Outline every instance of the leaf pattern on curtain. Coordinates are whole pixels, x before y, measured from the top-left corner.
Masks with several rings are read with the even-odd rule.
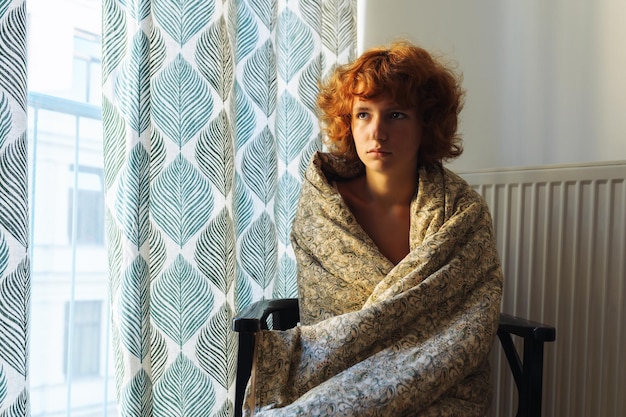
[[[234,152],[232,136],[229,126],[229,122],[225,112],[221,111],[218,115],[200,135],[195,153],[196,158],[203,173],[225,198],[231,191],[233,183],[234,167]]]
[[[242,177],[246,185],[263,204],[267,206],[273,198],[276,187],[276,182],[277,162],[274,136],[267,125],[260,134],[252,140],[242,152],[241,171]]]
[[[104,159],[111,161],[109,168],[105,173],[104,177],[105,189],[110,189],[124,164],[125,136],[125,122],[122,116],[114,105],[104,96],[102,103],[102,114],[104,135],[109,139],[103,145]]]
[[[1,17],[0,24],[0,44],[2,48],[0,56],[0,89],[8,94],[19,106],[22,110],[26,111],[27,89],[27,85],[25,80],[26,68],[26,9],[25,2],[16,2],[18,5],[12,9],[8,9],[10,2],[5,2],[6,8]]]
[[[122,280],[120,295],[120,309],[125,312],[120,318],[119,329],[120,327],[120,336],[125,348],[136,357],[142,360],[146,357],[149,351],[149,327],[148,323],[150,302],[148,288],[148,264],[138,255],[124,273]]]
[[[0,155],[0,177],[2,180],[0,183],[0,196],[2,203],[0,206],[0,224],[9,235],[14,239],[23,247],[28,247],[28,228],[27,179],[25,176],[24,168],[27,164],[27,151],[26,138],[25,133],[6,145]],[[10,116],[8,112],[5,115]]]
[[[0,306],[0,333],[2,337],[3,344],[0,348],[0,357],[10,366],[21,375],[26,377],[27,373],[27,359],[25,353],[27,349],[27,333],[28,317],[24,310],[28,306],[30,298],[29,266],[26,259],[17,265],[16,269],[11,273],[5,276],[0,285],[0,298],[5,301]]]
[[[235,379],[236,369],[236,335],[232,332],[228,331],[233,315],[231,310],[227,305],[223,305],[219,310],[212,318],[200,334],[196,348],[197,355],[199,362],[203,369],[217,381],[223,389],[227,389],[231,386]],[[216,334],[220,337],[215,338]]]
[[[221,212],[210,222],[207,228],[203,231],[198,240],[194,257],[198,268],[211,282],[215,286],[224,294],[228,293],[233,282],[232,279],[235,269],[235,260],[234,256],[235,250],[235,234],[232,219],[228,214],[227,208],[223,208]]]
[[[243,69],[243,85],[248,96],[263,113],[265,117],[269,117],[273,113],[275,108],[277,91],[276,68],[275,56],[272,43],[268,40],[250,55]],[[262,79],[264,82],[257,82]]]
[[[234,90],[235,100],[235,107],[234,111],[235,115],[235,123],[234,127],[235,135],[235,147],[237,151],[243,148],[250,139],[251,139],[256,128],[256,122],[255,115],[252,103],[242,89],[240,83],[236,82]]]
[[[277,33],[277,38],[281,41],[278,43],[277,58],[277,64],[280,77],[285,81],[288,82],[306,66],[309,61],[314,50],[314,44],[312,31],[306,25],[294,12],[286,8],[278,18]]]
[[[155,391],[154,414],[158,416],[199,416],[206,415],[208,410],[212,410],[216,403],[215,391],[210,376],[198,369],[192,361],[181,353],[176,358],[172,366],[167,369],[163,376],[156,384]]]
[[[131,48],[130,61],[125,63],[120,69],[115,85],[115,94],[118,99],[120,112],[127,118],[127,123],[131,129],[140,134],[147,129],[149,125],[150,109],[150,95],[149,84],[150,80],[149,73],[150,69],[149,42],[147,35],[140,31],[134,36]]]
[[[26,63],[26,1],[2,1],[0,5],[0,415],[8,417],[25,417],[31,414],[28,386],[28,341],[30,314],[31,284],[29,248],[28,201],[27,130],[26,112],[27,100]]]
[[[182,348],[210,316],[214,296],[210,289],[208,281],[196,269],[179,254],[172,266],[161,275],[153,284],[151,304],[151,315],[156,327],[164,333],[173,341]]]
[[[2,93],[0,96],[0,148],[2,148],[8,137],[11,127],[11,117],[10,106],[8,98]]]
[[[183,2],[160,0],[103,0],[103,108],[106,209],[116,378],[121,415],[232,416],[237,338],[230,329],[233,314],[257,298],[296,295],[296,266],[289,239],[303,172],[313,152],[322,146],[314,108],[318,82],[332,66],[353,57],[355,0],[329,0],[332,6],[322,8],[319,2],[275,0],[191,0]],[[332,36],[348,36],[339,41]]]
[[[153,87],[153,103],[154,109],[152,114],[155,125],[180,148],[192,139],[209,120],[213,105],[209,87],[196,70],[179,53],[172,63],[156,76]]]
[[[276,195],[275,214],[277,233],[280,243],[286,246],[290,245],[290,226],[293,220],[300,189],[300,182],[289,173],[285,173],[281,178],[278,186],[278,190]]]
[[[126,19],[125,12],[116,1],[103,1],[102,38],[102,55],[107,57],[102,63],[102,74],[103,82],[106,82],[112,70],[118,66],[124,57],[126,50],[125,44],[126,34],[128,28]]]
[[[214,14],[215,6],[214,1],[200,0],[174,1],[155,0],[151,2],[154,16],[160,27],[176,42],[182,47],[195,35],[204,29],[209,23]]]
[[[213,198],[209,181],[180,153],[173,162],[154,180],[151,192],[152,203],[151,208],[152,216],[155,222],[175,244],[182,247],[198,232],[209,219],[213,206]]]
[[[241,238],[240,249],[240,254],[242,261],[241,266],[254,281],[263,290],[268,289],[274,278],[277,270],[277,252],[274,225],[267,212],[263,212],[259,218],[253,222],[249,228],[244,232]]]
[[[126,161],[127,165],[122,171],[119,177],[116,202],[115,207],[116,216],[126,238],[137,248],[141,247],[148,237],[149,225],[148,213],[149,193],[149,179],[145,174],[147,170],[149,162],[149,156],[144,147],[140,144],[136,144],[131,151]]]
[[[142,368],[138,373],[133,376],[119,400],[120,408],[124,409],[126,414],[134,416],[149,417],[153,416],[152,386],[150,378]]]
[[[218,21],[210,26],[208,30],[202,33],[198,42],[195,56],[199,71],[211,85],[222,101],[226,101],[232,88],[233,76],[232,70],[233,66],[232,48],[228,36],[225,19],[221,16]]]

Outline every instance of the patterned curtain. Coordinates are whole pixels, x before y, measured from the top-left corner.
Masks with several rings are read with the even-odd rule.
[[[27,129],[26,38],[26,8],[25,1],[0,0],[0,416],[22,417],[29,415],[28,374],[28,333],[30,302],[30,280],[28,204]]]
[[[106,208],[114,348],[120,415],[198,416],[215,415],[233,415],[236,339],[230,328],[233,314],[255,299],[296,295],[295,264],[289,242],[289,232],[298,197],[302,173],[311,153],[321,147],[314,106],[318,83],[334,65],[351,60],[355,49],[355,0],[134,0],[103,0],[103,105]]]

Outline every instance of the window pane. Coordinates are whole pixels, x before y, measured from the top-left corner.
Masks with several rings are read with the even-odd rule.
[[[67,367],[68,353],[71,358],[71,375],[74,377],[98,377],[100,370],[100,360],[101,328],[102,320],[101,316],[102,306],[102,301],[97,300],[95,301],[75,301],[73,306],[74,310],[72,319],[73,323],[72,332],[70,336],[70,311],[71,303],[67,302],[65,308],[65,315],[66,319],[65,324],[65,344],[64,359],[67,378]],[[71,341],[72,351],[67,352]]]
[[[101,62],[92,62],[90,65],[90,80],[88,100],[89,103],[97,106],[101,106],[102,99],[101,86]]]
[[[104,200],[103,175],[102,170],[91,168],[81,167],[75,180],[78,191],[76,201],[74,201],[75,192],[73,186],[68,189],[68,240],[76,239],[76,244],[81,245],[89,244],[96,245],[104,245]],[[76,236],[73,236],[74,224],[76,224]],[[76,206],[76,218],[74,218],[74,203]]]
[[[76,117],[70,114],[66,114],[44,110],[37,110],[36,124],[29,133],[29,138],[36,138],[35,149],[31,154],[34,185],[34,195],[31,202],[34,206],[32,211],[33,235],[36,255],[38,247],[50,247],[47,245],[65,245],[69,244],[67,237],[67,215],[69,208],[66,198],[60,198],[66,195],[68,186],[72,186],[68,174],[68,165],[75,160],[75,145]],[[34,267],[40,259],[34,255],[33,261]]]
[[[63,96],[69,99],[82,102],[86,101],[87,95],[87,91],[86,87],[88,82],[88,63],[79,58],[74,58],[72,73],[73,74],[72,83],[69,89],[63,93]]]

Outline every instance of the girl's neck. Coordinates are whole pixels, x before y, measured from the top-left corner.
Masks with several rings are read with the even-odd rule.
[[[363,198],[367,199],[374,204],[389,206],[404,205],[409,205],[415,194],[417,187],[417,172],[413,175],[391,176],[369,171],[362,178],[362,192]]]

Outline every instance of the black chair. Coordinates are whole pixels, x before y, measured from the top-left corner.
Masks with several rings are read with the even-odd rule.
[[[501,314],[497,333],[515,381],[518,395],[518,408],[516,417],[541,417],[543,367],[543,358],[544,342],[554,341],[556,333],[554,327],[502,313]],[[239,345],[236,381],[235,416],[240,417],[247,382],[251,374],[254,333],[269,328],[268,319],[271,319],[271,328],[277,330],[285,330],[297,325],[299,318],[298,300],[294,298],[288,299],[264,300],[252,304],[242,311],[233,321],[233,330],[239,333]],[[523,349],[521,358],[513,342],[512,334],[523,338]]]

